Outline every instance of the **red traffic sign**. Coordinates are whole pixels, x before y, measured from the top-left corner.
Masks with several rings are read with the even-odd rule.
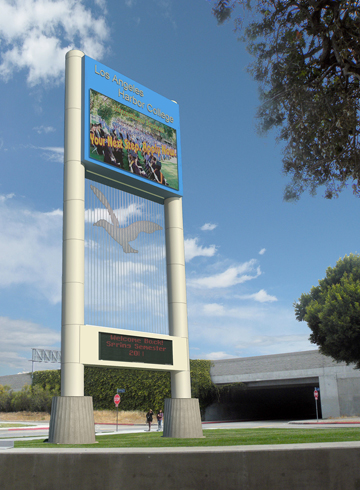
[[[314,392],[314,396],[315,400],[318,400],[318,392],[316,389]]]
[[[118,395],[117,393],[114,397],[114,402],[116,406],[118,406],[121,400],[119,393]]]

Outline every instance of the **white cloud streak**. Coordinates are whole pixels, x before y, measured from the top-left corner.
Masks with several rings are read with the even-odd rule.
[[[205,223],[201,228],[202,231],[210,231],[214,230],[217,226],[217,224],[207,223]]]
[[[59,347],[60,337],[60,333],[38,324],[22,320],[16,320],[5,317],[0,317],[0,336],[1,340],[0,355],[0,365],[6,366],[18,370],[29,371],[31,367],[28,360],[31,358],[31,348],[55,349]],[[52,365],[56,367],[60,367],[57,365]]]
[[[46,213],[33,211],[14,205],[10,206],[7,200],[0,200],[0,289],[13,285],[26,285],[31,286],[51,303],[55,304],[59,302],[61,297],[61,260],[62,238],[62,210],[57,210]]]
[[[61,163],[65,162],[64,161],[64,148],[62,147],[31,147],[36,150],[41,150],[45,152],[42,155],[46,160]]]
[[[218,360],[234,358],[235,356],[227,354],[227,353],[223,351],[218,351],[220,352],[212,352],[210,353],[205,355],[205,359],[214,360]]]
[[[106,41],[109,30],[106,25],[104,17],[95,14],[79,0],[0,0],[0,38],[2,46],[2,54],[0,68],[0,76],[3,80],[7,81],[13,77],[15,72],[23,69],[27,71],[27,82],[31,87],[41,83],[59,84],[63,80],[65,60],[65,54],[71,49],[80,49],[93,58],[98,59],[104,54]]]
[[[142,205],[135,203],[133,203],[125,208],[118,208],[113,210],[118,220],[120,225],[128,224],[129,220],[135,217],[142,217]],[[86,209],[85,212],[85,222],[94,223],[99,220],[103,219],[111,223],[111,219],[108,211],[104,208],[95,208],[94,210]]]
[[[196,288],[205,288],[209,289],[218,288],[227,288],[257,278],[261,273],[260,266],[255,269],[256,261],[257,260],[253,259],[238,266],[233,266],[221,273],[210,276],[188,280],[188,286]],[[253,271],[253,275],[249,274]]]
[[[198,238],[191,239],[184,239],[185,255],[185,260],[188,262],[194,258],[200,256],[211,257],[215,255],[217,249],[215,245],[211,245],[208,247],[204,247],[198,244]]]
[[[235,346],[235,349],[239,349],[240,352],[250,348],[254,353],[254,355],[264,355],[297,352],[311,350],[317,350],[317,346],[311,344],[307,335],[290,334],[292,335],[258,335],[252,336],[247,342],[241,342]]]
[[[280,307],[276,304],[266,304],[238,306],[234,305],[233,301],[221,303],[216,302],[210,303],[192,302],[188,305],[189,321],[189,332],[191,341],[202,346],[201,350],[196,354],[196,358],[209,358],[208,353],[224,352],[227,356],[238,357],[262,355],[309,350],[314,348],[308,339],[310,333],[306,324],[302,324],[296,321],[293,309]]]
[[[33,128],[33,130],[37,132],[39,134],[45,133],[46,134],[53,132],[57,131],[56,130],[54,127],[50,126],[45,126],[41,125],[43,126],[38,126]]]
[[[6,200],[11,199],[16,195],[13,193],[9,193],[11,194],[1,195],[0,196],[0,203],[4,203]]]
[[[266,251],[266,248],[262,248],[259,252],[259,255],[263,255]]]
[[[264,311],[253,307],[237,307],[225,306],[222,304],[212,303],[202,305],[202,311],[204,315],[212,317],[233,318],[239,320],[262,320],[264,317]]]
[[[240,299],[252,299],[256,301],[261,303],[278,301],[276,297],[268,294],[264,289],[262,289],[256,293],[252,294],[239,296]]]

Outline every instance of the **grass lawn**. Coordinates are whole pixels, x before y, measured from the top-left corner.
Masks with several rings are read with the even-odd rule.
[[[275,429],[260,428],[256,429],[229,429],[207,430],[203,431],[205,438],[201,439],[183,439],[163,438],[160,433],[155,432],[151,433],[119,434],[96,436],[97,444],[87,445],[70,445],[62,446],[46,443],[41,440],[25,441],[15,441],[15,448],[48,448],[71,447],[117,448],[188,447],[229,446],[254,445],[277,444],[312,443],[327,442],[360,441],[360,428],[310,429]]]

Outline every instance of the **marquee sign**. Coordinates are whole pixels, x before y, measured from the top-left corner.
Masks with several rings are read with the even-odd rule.
[[[175,102],[165,98],[92,59],[84,55],[83,60],[83,107],[82,158],[86,171],[86,177],[157,202],[162,203],[165,198],[182,196],[181,154],[179,108]]]
[[[184,337],[178,337],[162,334],[158,334],[92,325],[80,325],[80,362],[85,365],[94,366],[157,370],[176,371],[182,371],[188,369],[188,339]]]
[[[158,338],[141,337],[130,335],[118,334],[114,334],[99,332],[99,360],[107,360],[111,361],[134,362],[171,365],[173,364],[173,358],[172,341]]]

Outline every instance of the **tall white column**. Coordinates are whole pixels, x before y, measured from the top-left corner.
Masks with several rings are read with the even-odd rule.
[[[175,197],[166,199],[164,203],[165,211],[166,256],[167,264],[168,309],[169,315],[169,334],[173,336],[183,337],[187,339],[187,363],[188,369],[184,371],[171,372],[171,394],[172,398],[191,398],[190,370],[188,338],[187,308],[186,293],[185,264],[184,241],[182,206],[182,199]]]
[[[84,259],[85,175],[84,167],[81,163],[81,108],[82,86],[82,58],[85,54],[80,51],[72,50],[66,54],[65,91],[65,136],[64,159],[64,193],[63,226],[63,264],[62,287],[62,319],[61,342],[62,359],[61,372],[61,396],[84,396],[84,366],[80,362],[80,325],[84,325]]]

